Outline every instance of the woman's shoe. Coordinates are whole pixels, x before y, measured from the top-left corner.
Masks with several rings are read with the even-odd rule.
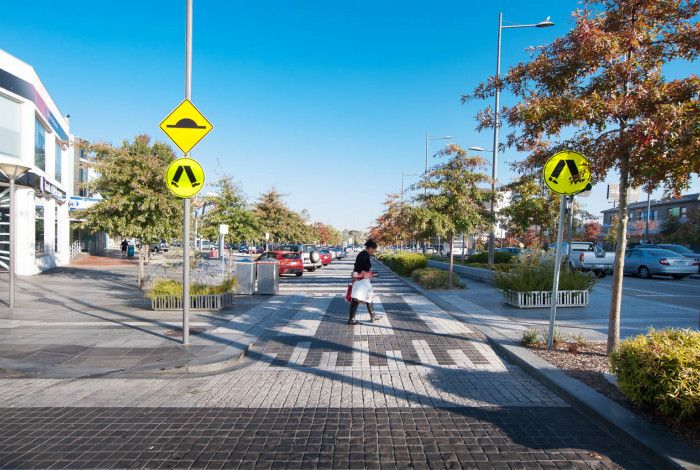
[[[354,320],[352,321],[348,321],[348,325],[358,325],[361,323],[358,321]]]

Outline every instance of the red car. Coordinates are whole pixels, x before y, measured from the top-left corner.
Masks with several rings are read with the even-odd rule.
[[[323,266],[326,266],[332,262],[333,256],[329,251],[324,249],[325,250],[320,250],[320,256]]]
[[[304,269],[302,255],[301,253],[297,253],[286,251],[269,251],[264,253],[254,261],[257,262],[255,263],[269,261],[278,261],[279,265],[279,275],[290,274],[294,274],[298,277],[302,276]]]

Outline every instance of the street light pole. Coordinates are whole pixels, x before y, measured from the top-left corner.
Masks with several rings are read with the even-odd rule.
[[[436,137],[430,136],[428,131],[426,131],[425,138],[425,169],[424,176],[427,177],[428,169],[428,150],[429,152],[428,143],[429,141],[438,140],[448,140],[452,138],[452,136],[444,136]],[[427,192],[427,188],[424,188],[424,192]]]
[[[496,227],[495,212],[496,185],[497,173],[498,143],[500,95],[500,71],[502,30],[507,29],[531,27],[537,27],[539,28],[550,27],[555,24],[547,17],[544,21],[534,24],[511,25],[503,26],[503,15],[500,11],[498,19],[497,53],[496,76],[495,104],[494,115],[494,122],[492,168],[492,182],[491,187],[492,191],[490,205],[490,227],[488,257],[488,264],[493,267],[494,261],[495,239],[495,231]]]

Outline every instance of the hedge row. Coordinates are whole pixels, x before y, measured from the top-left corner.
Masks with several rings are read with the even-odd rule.
[[[508,252],[494,251],[494,264],[506,264],[511,262],[515,256],[513,253]],[[480,252],[482,253],[473,254],[468,256],[465,261],[467,263],[488,263],[488,252]]]
[[[427,289],[445,289],[449,288],[449,272],[441,269],[429,268],[419,269],[412,272],[411,277],[414,281],[418,282],[421,286]],[[454,273],[452,273],[453,287],[459,288],[463,287],[459,277]]]
[[[625,340],[620,345],[619,349],[610,356],[611,369],[616,375],[620,390],[634,403],[642,408],[655,409],[670,417],[678,419],[700,417],[700,332],[687,329],[673,329],[655,330],[651,329],[649,333]]]
[[[414,270],[427,268],[428,257],[421,254],[413,253],[399,253],[397,254],[392,254],[380,255],[379,259],[393,271],[403,276],[410,276]]]

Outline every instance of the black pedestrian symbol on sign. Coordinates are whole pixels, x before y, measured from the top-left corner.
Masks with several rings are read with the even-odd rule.
[[[565,166],[568,168],[571,175],[569,179],[569,183],[573,184],[581,182],[585,180],[586,171],[584,168],[581,172],[578,168],[574,160],[569,159],[567,160],[559,160],[556,165],[549,178],[549,181],[553,182],[554,184],[558,184],[558,179]]]
[[[172,125],[171,123],[165,127],[171,128],[192,129],[206,129],[206,126],[200,126],[192,119],[188,118],[184,118],[179,120],[176,124]]]
[[[186,173],[188,178],[190,182],[191,187],[195,187],[200,185],[195,176],[190,166],[188,165],[180,165],[176,170],[171,183],[174,187],[179,187],[177,183],[178,183],[182,175],[183,171]]]

